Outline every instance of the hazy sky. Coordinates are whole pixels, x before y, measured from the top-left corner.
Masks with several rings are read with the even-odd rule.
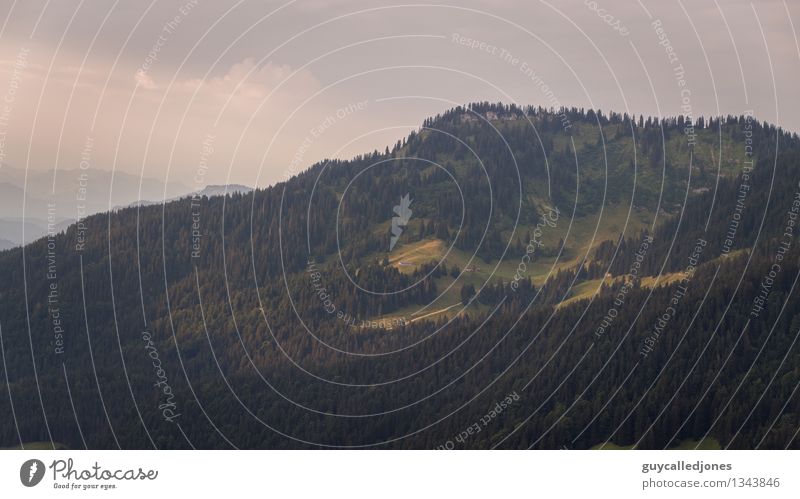
[[[596,0],[535,1],[483,0],[420,4],[391,1],[323,0],[272,1],[170,0],[0,0],[0,161],[17,167],[70,169],[80,167],[112,169],[181,181],[191,187],[230,181],[265,187],[325,157],[348,157],[393,143],[430,116],[458,104],[481,100],[550,106],[554,103],[655,115],[675,115],[688,105],[694,115],[740,114],[752,109],[758,118],[800,131],[800,53],[792,23],[800,29],[800,3],[796,0]]]

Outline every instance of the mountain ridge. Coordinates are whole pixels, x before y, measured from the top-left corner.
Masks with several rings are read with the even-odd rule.
[[[469,446],[516,448],[592,447],[605,441],[654,449],[708,436],[723,444],[746,448],[765,437],[765,447],[780,447],[800,419],[798,404],[790,399],[800,357],[788,348],[800,322],[800,302],[790,292],[798,254],[792,244],[774,286],[745,333],[738,330],[759,295],[758,284],[772,265],[797,185],[773,181],[775,174],[800,179],[800,141],[797,136],[744,117],[698,121],[692,165],[681,118],[655,121],[579,110],[535,111],[538,136],[518,120],[502,118],[512,107],[480,103],[426,120],[422,128],[386,151],[319,163],[275,186],[221,198],[181,199],[156,207],[132,207],[88,218],[55,238],[55,280],[44,279],[41,271],[21,276],[22,250],[0,252],[0,318],[11,400],[26,417],[19,430],[4,428],[0,447],[53,438],[72,447],[80,445],[65,388],[68,382],[82,420],[98,423],[83,430],[90,447],[203,447],[258,447],[375,446],[434,449],[512,391],[521,398],[493,423],[495,428],[472,438]],[[411,213],[396,246],[391,246],[393,207],[409,193]],[[57,352],[48,293],[56,281],[64,350]],[[44,240],[25,247],[26,263],[41,266],[53,257]],[[173,398],[153,388],[152,350],[157,353]],[[752,126],[754,168],[746,170],[741,140],[746,126]],[[787,400],[786,411],[771,406],[746,416],[767,388],[773,400]],[[678,304],[655,341],[652,333],[679,290]],[[588,283],[599,291],[568,303],[576,285]],[[158,407],[175,403],[181,432]],[[497,122],[471,121],[472,113],[496,113]],[[749,192],[740,211],[736,207],[746,174]],[[738,229],[730,245],[725,242],[735,213]],[[12,417],[9,401],[0,399],[0,413]],[[613,308],[616,318],[597,331]],[[88,368],[88,351],[93,352],[96,371]],[[35,363],[42,384],[36,385],[31,367]],[[87,242],[78,252],[74,243],[82,236]],[[390,331],[379,319],[396,320]],[[25,278],[30,301],[21,296]],[[573,125],[565,134],[562,115]],[[722,156],[706,149],[716,143]]]

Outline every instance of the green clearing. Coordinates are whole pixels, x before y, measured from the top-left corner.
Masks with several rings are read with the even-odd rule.
[[[559,308],[585,299],[589,299],[598,292],[603,281],[603,279],[596,279],[581,282],[572,287],[569,297],[558,304],[557,308]],[[609,283],[614,279],[607,279],[606,282]]]
[[[471,283],[477,290],[485,284],[502,280],[508,282],[514,279],[520,262],[520,257],[508,257],[503,260],[486,261],[465,251],[454,248],[450,249],[443,240],[427,238],[422,240],[398,245],[390,254],[376,253],[368,256],[365,261],[374,260],[379,261],[388,256],[389,264],[403,273],[410,274],[426,263],[443,261],[449,270],[456,266],[462,271],[457,283],[449,275],[438,278],[436,284],[441,294],[439,299],[422,309],[418,306],[407,307],[382,316],[369,319],[373,321],[392,321],[400,319],[412,320],[432,312],[440,312],[426,317],[438,319],[442,317],[450,318],[462,308],[453,306],[459,303],[461,286]],[[643,209],[630,209],[622,205],[612,205],[605,208],[601,218],[600,213],[575,219],[571,223],[563,211],[556,227],[546,227],[542,229],[542,242],[545,247],[555,249],[562,238],[566,238],[566,249],[560,258],[550,257],[535,258],[522,277],[530,277],[537,286],[543,285],[549,276],[559,270],[575,268],[583,259],[587,252],[591,255],[594,247],[602,241],[609,239],[616,240],[624,229],[627,236],[633,235],[652,223],[653,214]],[[564,304],[591,297],[602,281],[594,280],[580,283],[574,287],[570,296]],[[528,231],[532,234],[534,227],[520,227],[516,233],[522,239]],[[467,309],[468,314],[482,311],[482,305],[474,304]]]

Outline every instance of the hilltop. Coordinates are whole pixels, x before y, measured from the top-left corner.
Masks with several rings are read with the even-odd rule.
[[[800,358],[790,346],[797,329],[800,304],[791,291],[799,260],[793,233],[781,254],[798,189],[800,174],[800,138],[749,116],[688,120],[682,117],[659,119],[579,109],[551,110],[479,103],[430,118],[419,129],[390,147],[347,160],[324,160],[288,180],[265,189],[120,209],[90,217],[55,237],[0,253],[0,326],[10,397],[0,398],[0,415],[19,424],[2,428],[0,447],[54,440],[70,447],[242,447],[387,446],[431,449],[446,441],[511,393],[521,396],[488,430],[470,439],[470,447],[592,447],[610,440],[618,446],[673,447],[684,441],[712,441],[735,447],[782,447],[800,418],[798,403],[791,398]],[[765,297],[759,285],[778,255],[783,263]],[[766,390],[786,407],[761,404]]]

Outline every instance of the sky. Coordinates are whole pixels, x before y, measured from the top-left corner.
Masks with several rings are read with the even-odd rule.
[[[210,184],[238,183],[265,188],[327,157],[345,158],[391,145],[421,125],[425,118],[475,100],[542,106],[564,105],[657,116],[752,114],[793,131],[800,131],[800,54],[795,27],[800,28],[800,3],[796,0],[580,0],[546,1],[476,0],[422,3],[379,0],[234,1],[230,0],[0,0],[0,163],[19,168],[60,170],[98,168],[181,182],[195,190]]]

